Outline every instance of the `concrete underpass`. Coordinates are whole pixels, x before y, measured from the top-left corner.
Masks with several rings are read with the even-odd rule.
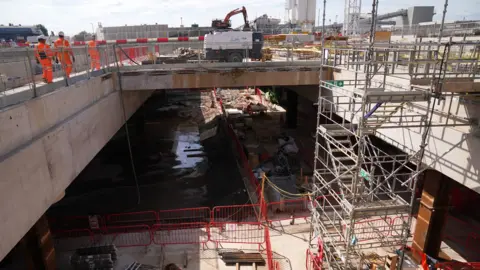
[[[5,262],[14,262],[29,249],[34,262],[42,261],[41,250],[36,250],[29,244],[48,218],[54,231],[55,220],[67,216],[82,216],[183,208],[211,207],[223,205],[241,205],[252,203],[245,177],[238,165],[238,154],[225,128],[226,123],[218,99],[211,92],[216,88],[242,89],[258,87],[265,93],[272,90],[278,94],[278,104],[286,110],[281,130],[297,139],[303,176],[312,177],[315,141],[312,137],[316,130],[319,74],[313,67],[296,67],[285,70],[277,67],[254,71],[232,68],[227,71],[216,72],[202,70],[158,71],[153,68],[126,68],[121,74],[109,73],[61,88],[22,103],[5,108],[0,114],[0,169],[2,173],[2,200],[0,214],[8,218],[1,223],[4,232],[0,237],[0,257],[4,258],[14,248]],[[447,231],[438,245],[450,250],[449,256],[461,256],[469,260],[479,260],[478,256],[454,240],[469,236],[458,231],[462,224],[479,224],[479,217],[467,209],[479,201],[477,172],[478,154],[473,151],[478,145],[478,138],[467,138],[468,150],[456,149],[441,159],[447,162],[426,171],[416,194],[419,202],[422,188],[438,201],[435,207],[454,207],[457,215],[431,230],[431,237],[441,237],[441,231]],[[383,139],[399,136],[391,129],[372,137],[373,144],[385,152],[401,154],[410,149],[395,146],[395,141]],[[428,146],[431,159],[435,159],[434,147],[446,148],[444,140],[435,137]],[[279,251],[288,252],[284,238],[272,236],[272,241]],[[201,140],[201,134],[214,127],[218,127],[217,135],[206,140]],[[415,135],[403,135],[403,139],[408,137],[413,148],[417,146]],[[307,245],[300,241],[293,244],[303,253]],[[305,262],[297,258],[290,267],[296,269]],[[243,146],[248,153],[253,142],[243,140]],[[332,71],[323,72],[325,80],[334,79]],[[470,158],[468,167],[457,159]],[[278,134],[272,134],[265,140],[271,143]],[[144,256],[149,263],[159,263],[150,257]],[[59,251],[58,262],[66,263]],[[396,143],[410,144],[398,137]],[[320,119],[320,123],[329,124],[328,119]],[[125,123],[128,118],[128,142]],[[129,148],[132,150],[134,173]],[[334,116],[341,121],[341,115]]]

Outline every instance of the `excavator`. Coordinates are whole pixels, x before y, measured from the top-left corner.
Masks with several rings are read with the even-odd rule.
[[[231,11],[227,14],[223,20],[219,19],[212,20],[212,27],[216,29],[231,29],[231,25],[230,18],[235,15],[242,13],[244,18],[244,22],[243,31],[250,31],[251,29],[248,20],[247,11],[246,9],[243,5],[242,8],[238,8]]]

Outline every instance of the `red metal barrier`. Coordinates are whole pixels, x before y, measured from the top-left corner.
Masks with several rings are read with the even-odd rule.
[[[95,230],[99,230],[103,228],[105,224],[103,217],[96,215],[90,216],[77,216],[55,217],[49,217],[48,221],[49,223],[50,230],[53,232],[71,230],[80,230],[84,229]],[[95,223],[93,219],[96,218],[96,222]]]
[[[480,235],[474,232],[471,232],[469,235],[468,239],[467,237],[467,247],[478,254],[480,254]]]
[[[159,219],[158,214],[154,211],[144,211],[140,212],[120,213],[114,214],[110,214],[106,216],[106,226],[114,226],[135,225],[141,224],[152,225],[158,223]]]
[[[274,270],[275,268],[273,260],[273,254],[270,240],[269,229],[267,226],[264,227],[265,233],[266,252],[267,256],[267,266],[269,270]]]
[[[254,244],[258,244],[259,246],[265,242],[265,232],[264,227],[261,223],[257,222],[242,222],[238,223],[214,223],[210,224],[210,240],[216,244],[217,246],[222,243],[235,243]]]
[[[239,222],[259,222],[261,219],[260,208],[260,204],[247,204],[245,205],[218,206],[217,206],[212,209],[212,213],[211,220],[212,223]]]
[[[88,229],[74,229],[72,230],[59,230],[54,233],[53,238],[55,244],[55,248],[62,251],[69,250],[73,250],[79,248],[88,247],[94,245],[94,235],[92,231]]]
[[[465,262],[441,262],[443,263],[439,263],[435,264],[435,268],[438,269],[451,270],[455,270],[459,269],[464,270],[479,270],[480,268],[480,262],[469,262],[463,263]]]
[[[396,232],[403,229],[404,225],[404,223],[408,222],[408,216],[398,216],[394,218],[393,218],[391,222],[391,235],[394,236],[401,236]]]
[[[322,263],[318,256],[317,256],[310,251],[312,250],[307,249],[306,254],[306,270],[321,270],[321,263]]]
[[[306,219],[311,216],[311,212],[309,208],[310,201],[306,197],[301,199],[291,200],[287,200],[276,202],[272,202],[268,203],[268,222],[287,220],[291,220],[293,218],[301,218]]]
[[[253,173],[251,168],[248,162],[248,158],[247,158],[242,145],[235,133],[231,125],[227,125],[227,129],[228,133],[235,143],[236,150],[239,154],[240,156],[241,164],[244,170],[244,172],[249,178],[251,185],[256,188],[256,192],[259,199],[261,197],[260,194],[259,185],[258,181]]]
[[[100,239],[95,242],[103,242],[111,244],[120,247],[149,246],[152,242],[150,227],[147,225],[132,225],[130,226],[116,226],[106,227],[105,234],[101,236],[99,234]]]
[[[390,227],[392,223],[392,219],[388,217],[384,219],[383,218],[371,219],[355,222],[354,229],[355,235],[359,242],[366,241],[373,239],[378,238],[380,233],[385,236],[387,236],[391,233]],[[344,225],[344,230],[346,229],[346,225]]]
[[[191,223],[165,224],[155,224],[151,229],[152,238],[154,243],[158,245],[177,244],[206,244],[209,240],[209,224],[206,222],[195,222]]]
[[[158,211],[158,217],[159,223],[182,223],[205,222],[210,222],[211,210],[207,207],[201,207],[197,208],[185,208],[181,209],[163,210]]]

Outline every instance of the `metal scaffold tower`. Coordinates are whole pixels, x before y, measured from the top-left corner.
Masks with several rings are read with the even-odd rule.
[[[478,120],[458,115],[453,108],[462,104],[452,105],[461,100],[479,98],[478,94],[473,92],[474,82],[479,76],[478,62],[480,51],[480,44],[476,42],[444,40],[441,30],[438,36],[438,42],[375,43],[376,18],[378,11],[378,0],[373,0],[369,42],[340,47],[326,48],[322,37],[322,55],[318,104],[314,175],[312,186],[311,200],[313,234],[311,240],[312,248],[318,244],[323,246],[323,267],[329,269],[358,269],[366,255],[380,248],[394,250],[406,245],[411,238],[412,216],[417,180],[425,169],[431,166],[442,156],[425,161],[425,151],[432,128],[456,127],[468,130],[472,124],[478,125]],[[378,138],[388,138],[383,131],[394,128],[397,133],[403,130],[413,130],[421,135],[417,150],[401,150],[387,146]],[[325,16],[324,12],[322,32],[325,28]]]
[[[344,15],[343,33],[345,36],[350,35],[355,35],[359,34],[359,24],[361,9],[361,0],[345,0]]]

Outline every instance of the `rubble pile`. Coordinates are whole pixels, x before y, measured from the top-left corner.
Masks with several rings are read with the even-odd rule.
[[[214,94],[208,92],[204,92],[200,94],[199,100],[181,101],[176,103],[175,105],[180,105],[180,107],[175,109],[179,110],[178,111],[178,115],[183,118],[189,119],[189,121],[198,125],[209,123],[222,113],[221,108],[216,104]]]
[[[251,126],[252,130],[256,133],[257,139],[261,141],[266,140],[270,140],[281,133],[281,129],[285,118],[286,111],[277,105],[271,103],[262,95],[257,95],[254,89],[236,90],[222,89],[218,91],[217,95],[222,99],[225,109],[232,109],[239,111],[236,113],[243,113],[248,114],[252,117]]]
[[[202,53],[198,50],[196,50],[189,48],[180,47],[180,48],[175,49],[174,52],[175,55],[178,55],[179,58],[195,60],[196,59],[198,59],[198,55]]]

